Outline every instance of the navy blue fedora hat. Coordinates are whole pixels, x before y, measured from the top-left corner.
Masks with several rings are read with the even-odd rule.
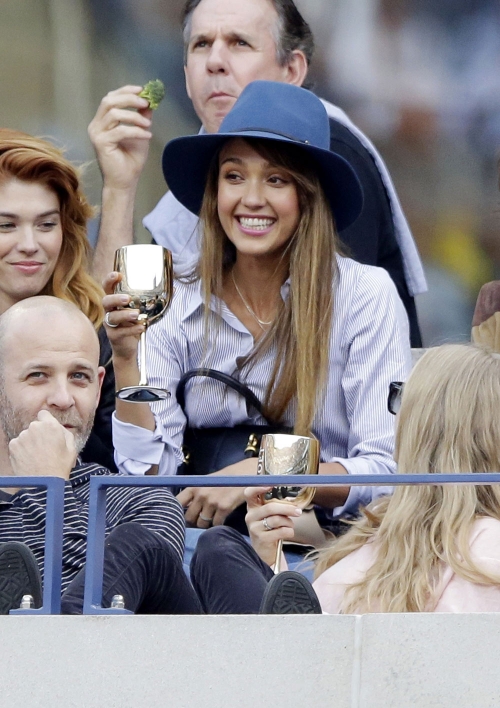
[[[330,135],[329,120],[325,109],[320,100],[311,92],[290,84],[266,81],[254,81],[245,88],[215,134],[203,134],[178,138],[169,142],[164,149],[162,163],[165,179],[174,196],[189,210],[197,215],[200,211],[210,166],[214,157],[228,139],[239,137],[247,139],[257,138],[298,146],[311,158],[331,208],[338,230],[344,229],[355,221],[362,209],[363,199],[362,189],[354,170],[344,158],[330,150]]]

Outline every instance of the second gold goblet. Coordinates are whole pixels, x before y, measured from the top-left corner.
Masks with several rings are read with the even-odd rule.
[[[279,433],[263,435],[258,460],[257,474],[266,475],[295,475],[318,474],[320,450],[319,442],[316,438]],[[310,504],[315,494],[315,489],[310,487],[284,486],[275,487],[265,495],[265,502],[276,500],[291,502],[303,508]],[[275,574],[279,574],[283,542],[279,540],[278,544],[274,569]]]

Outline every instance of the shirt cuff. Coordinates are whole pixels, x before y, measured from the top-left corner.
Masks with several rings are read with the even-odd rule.
[[[394,488],[385,486],[352,486],[344,505],[337,507],[332,510],[332,518],[353,517],[359,513],[359,507],[367,506],[373,500],[383,495],[392,494]],[[388,466],[388,465],[376,460],[359,457],[350,459],[340,458],[334,458],[328,462],[338,462],[345,468],[348,474],[374,475],[379,474],[392,474],[396,471]]]
[[[173,442],[167,436],[163,435],[163,429],[158,425],[153,431],[122,421],[116,417],[114,412],[112,417],[113,433],[113,443],[115,450],[115,460],[120,472],[132,475],[143,475],[154,465],[160,465],[159,474],[176,474],[177,463],[169,464],[165,457],[175,459]]]
[[[164,443],[158,430],[153,431],[122,421],[116,417],[115,411],[112,416],[113,436],[113,444],[116,451],[121,456],[150,464],[159,464],[163,451]]]

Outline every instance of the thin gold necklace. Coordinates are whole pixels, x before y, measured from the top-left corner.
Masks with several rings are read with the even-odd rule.
[[[259,325],[262,330],[265,331],[264,327],[269,326],[274,322],[272,320],[268,322],[260,320],[249,304],[244,297],[239,288],[234,277],[234,273],[231,269],[231,276],[236,290],[242,302],[249,313],[255,320]]]

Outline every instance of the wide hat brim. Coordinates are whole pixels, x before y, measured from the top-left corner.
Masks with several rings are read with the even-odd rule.
[[[228,140],[240,137],[248,139],[261,139],[293,145],[302,150],[311,160],[311,165],[315,168],[332,211],[337,230],[341,231],[351,225],[360,214],[363,204],[363,191],[357,176],[350,164],[341,156],[336,153],[274,133],[249,130],[228,133],[206,134],[176,138],[167,144],[163,153],[162,164],[165,180],[176,199],[194,214],[199,215],[205,190],[208,173],[214,157]]]

